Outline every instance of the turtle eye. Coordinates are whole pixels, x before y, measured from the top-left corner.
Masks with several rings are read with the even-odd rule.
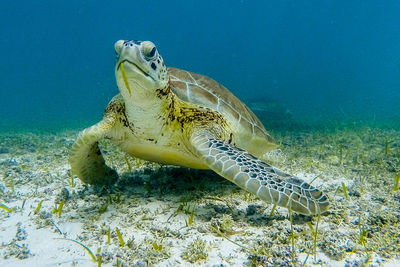
[[[144,56],[145,54],[146,59],[153,59],[155,55],[157,50],[155,46],[152,46],[154,47],[150,50],[151,49],[145,49]]]
[[[148,56],[152,58],[153,57],[154,57],[156,51],[156,47],[153,47]]]
[[[142,42],[141,49],[143,54],[146,59],[146,60],[150,60],[154,58],[157,53],[157,49],[155,45],[152,42],[148,41],[144,41],[146,42]]]

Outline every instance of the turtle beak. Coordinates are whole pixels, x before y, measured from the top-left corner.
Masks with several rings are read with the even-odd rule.
[[[124,62],[121,62],[120,65],[121,72],[124,83],[128,91],[130,96],[131,96],[131,90],[129,85],[127,79],[124,68]]]
[[[117,54],[120,54],[121,51],[124,43],[126,41],[122,40],[117,41],[114,45],[115,51]]]

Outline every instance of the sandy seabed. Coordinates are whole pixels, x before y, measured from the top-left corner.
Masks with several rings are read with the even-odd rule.
[[[160,165],[128,157],[111,143],[104,140],[101,145],[107,164],[118,171],[120,178],[115,185],[108,187],[86,186],[77,178],[71,178],[68,162],[68,152],[79,131],[67,131],[52,133],[0,132],[0,266],[183,266],[380,266],[400,266],[400,194],[398,182],[400,175],[400,130],[375,127],[359,126],[336,129],[279,131],[272,133],[280,147],[267,155],[268,162],[309,182],[325,191],[331,202],[330,210],[322,215],[317,228],[318,218],[294,214],[291,224],[287,209],[278,208],[271,214],[273,206],[263,202],[210,171],[201,171]]]

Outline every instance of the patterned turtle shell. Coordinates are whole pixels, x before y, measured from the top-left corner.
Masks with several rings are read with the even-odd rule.
[[[276,147],[271,137],[261,122],[251,110],[241,101],[226,88],[211,78],[198,74],[170,67],[168,69],[170,80],[170,86],[173,92],[183,101],[192,103],[212,109],[222,114],[233,126],[240,140],[238,146],[244,149],[255,146],[262,145],[262,150],[259,146],[251,151],[259,156]]]

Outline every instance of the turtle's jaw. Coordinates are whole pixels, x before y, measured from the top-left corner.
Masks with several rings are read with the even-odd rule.
[[[125,67],[130,70],[133,71],[137,72],[138,74],[142,74],[143,76],[152,80],[155,82],[156,82],[154,78],[152,77],[150,73],[144,70],[136,64],[128,60],[124,60],[120,62],[117,67],[117,72],[120,67],[121,69],[121,71],[124,76],[125,68]]]
[[[130,97],[132,94],[139,93],[140,95],[140,91],[147,91],[152,89],[157,86],[157,81],[148,73],[136,64],[128,60],[123,60],[117,64],[116,69],[116,77],[118,86],[121,92],[126,89]]]

